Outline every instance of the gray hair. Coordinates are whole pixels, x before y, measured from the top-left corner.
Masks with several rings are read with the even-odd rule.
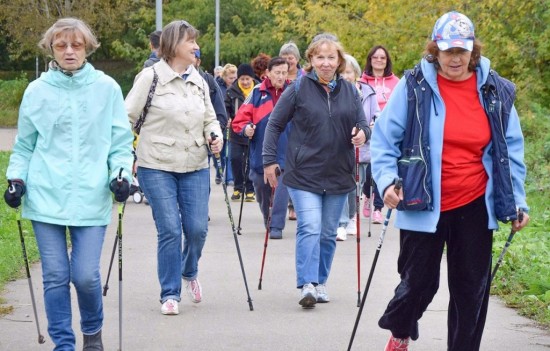
[[[361,76],[362,72],[360,67],[356,59],[352,56],[348,54],[346,54],[344,55],[346,63],[347,64],[351,65],[356,76],[356,78],[362,77]]]
[[[296,61],[300,61],[301,57],[300,52],[297,46],[293,41],[289,41],[281,46],[279,53],[279,56],[288,55],[292,55],[298,60]]]
[[[44,33],[42,39],[38,42],[38,47],[42,49],[46,54],[53,57],[52,42],[59,36],[66,33],[74,35],[81,34],[85,43],[86,56],[91,55],[100,45],[96,37],[88,25],[80,19],[67,17],[69,18],[62,18],[58,20]]]

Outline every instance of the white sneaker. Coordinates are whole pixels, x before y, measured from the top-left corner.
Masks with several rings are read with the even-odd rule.
[[[319,284],[314,288],[316,288],[317,296],[317,302],[320,303],[326,303],[330,302],[330,299],[326,289],[326,285],[324,284]]]
[[[345,241],[347,238],[347,233],[346,228],[342,227],[338,227],[337,230],[336,240],[339,241]]]
[[[314,285],[310,283],[308,283],[303,285],[301,292],[301,298],[299,302],[299,303],[302,307],[306,309],[315,307],[315,305],[317,302],[317,291]]]
[[[346,233],[349,235],[357,235],[357,227],[356,218],[354,217],[352,218],[351,218],[346,227]]]
[[[202,299],[202,288],[198,279],[193,279],[195,280],[187,281],[189,280],[184,280],[185,285],[185,289],[187,293],[190,297],[193,303],[200,303]]]
[[[161,313],[164,315],[178,315],[179,313],[178,303],[177,301],[172,299],[168,299],[162,304],[161,309]]]

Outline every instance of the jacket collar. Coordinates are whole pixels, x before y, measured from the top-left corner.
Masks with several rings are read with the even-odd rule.
[[[157,74],[159,78],[159,84],[165,85],[169,83],[175,79],[183,79],[179,74],[172,69],[164,59],[162,59],[154,65]],[[204,86],[203,78],[202,78],[197,70],[192,66],[188,71],[189,75],[185,81],[189,82],[194,84],[202,89]]]

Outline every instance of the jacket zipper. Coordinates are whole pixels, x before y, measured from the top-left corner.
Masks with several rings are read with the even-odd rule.
[[[423,152],[423,145],[422,140],[423,130],[424,126],[422,124],[419,116],[419,109],[418,100],[419,102],[418,94],[416,89],[414,89],[415,99],[416,100],[415,105],[416,113],[416,117],[418,121],[418,125],[420,126],[420,130],[418,144],[419,146],[420,158],[425,167],[427,168],[427,165],[424,153]],[[426,170],[426,172],[423,178],[422,184],[425,194],[427,194],[429,204],[432,204],[432,201],[430,192],[427,188],[426,183],[426,179],[428,172],[428,171],[431,172],[431,170]]]

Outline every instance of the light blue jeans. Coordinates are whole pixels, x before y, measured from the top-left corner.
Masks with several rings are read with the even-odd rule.
[[[158,277],[161,287],[160,300],[163,304],[167,299],[181,300],[182,277],[186,280],[194,280],[198,274],[198,262],[201,256],[208,230],[208,206],[210,186],[209,169],[207,168],[193,172],[183,173],[178,173],[139,167],[137,172],[141,187],[151,207],[157,231],[157,237],[158,241],[157,254],[158,265],[157,269]],[[182,234],[183,236],[183,251],[182,248]]]
[[[330,271],[336,247],[336,231],[344,203],[347,199],[347,193],[335,195],[318,194],[293,188],[287,187],[289,194],[292,199],[297,216],[296,257],[297,287],[301,288],[306,283],[325,284],[328,278]]]
[[[103,324],[103,315],[102,292],[99,263],[105,234],[106,226],[68,227],[72,245],[69,257],[66,236],[67,226],[32,221],[41,259],[44,291],[44,298],[48,324],[48,332],[55,346],[54,351],[75,350],[75,337],[72,327],[72,318],[70,288],[70,281],[74,286],[76,291],[81,320],[81,329],[83,334],[92,335],[99,331]]]

